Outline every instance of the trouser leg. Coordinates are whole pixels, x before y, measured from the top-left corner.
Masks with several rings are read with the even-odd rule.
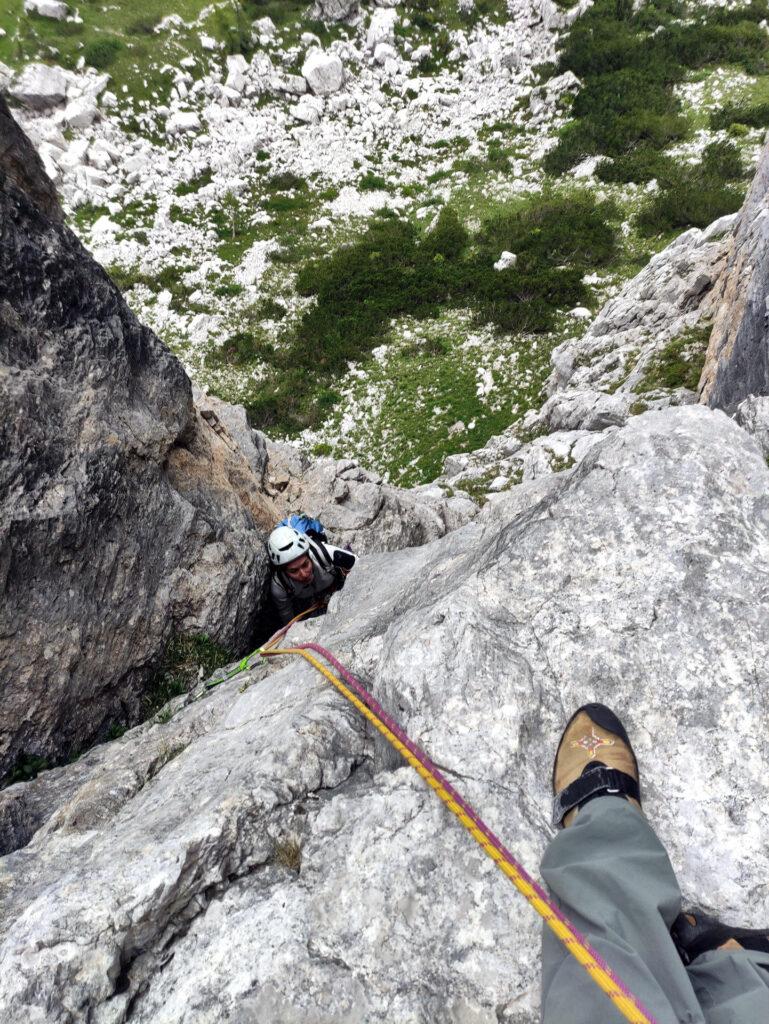
[[[670,936],[670,926],[680,910],[681,893],[666,853],[645,817],[633,805],[617,797],[605,796],[592,801],[580,810],[573,824],[555,837],[542,860],[542,875],[560,908],[660,1024],[706,1024],[695,991]],[[622,1024],[623,1016],[546,926],[543,933],[542,1024]]]
[[[704,1014],[706,1024],[767,1024],[769,1020],[769,955],[748,950],[717,950],[700,955],[687,969],[689,977]]]

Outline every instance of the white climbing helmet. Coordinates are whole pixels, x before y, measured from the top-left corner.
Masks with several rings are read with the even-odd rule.
[[[270,560],[274,566],[283,566],[299,558],[309,552],[309,541],[306,535],[289,526],[279,526],[272,531],[269,537],[267,546]]]

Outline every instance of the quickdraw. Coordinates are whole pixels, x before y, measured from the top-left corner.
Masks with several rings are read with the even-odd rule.
[[[294,647],[280,648],[276,645],[295,622],[314,609],[308,609],[276,633],[263,646],[243,660],[242,665],[258,654],[265,657],[296,655],[303,657],[335,687],[394,747],[436,793],[499,868],[512,882],[603,992],[609,997],[620,1014],[632,1024],[657,1024],[656,1020],[568,919],[550,900],[544,890],[525,870],[420,748],[407,735],[357,679],[326,649],[314,643],[299,644]],[[315,652],[337,671],[338,677],[310,652]],[[244,671],[239,667],[225,679]]]

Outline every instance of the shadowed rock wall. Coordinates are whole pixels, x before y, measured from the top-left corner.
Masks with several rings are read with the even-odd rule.
[[[63,223],[54,192],[30,144],[0,104],[0,602],[0,673],[3,709],[0,724],[0,779],[23,751],[54,760],[69,756],[106,731],[112,721],[136,721],[146,680],[165,642],[175,633],[207,633],[226,646],[239,648],[251,637],[264,573],[258,478],[246,460],[194,411],[190,382],[180,364],[150,330],[136,320],[112,282]]]
[[[715,316],[706,362],[700,382],[701,401],[713,408],[721,408],[731,414],[748,395],[769,395],[769,330],[767,326],[767,300],[769,292],[769,148],[765,146],[752,184],[736,225],[729,259],[709,302]]]

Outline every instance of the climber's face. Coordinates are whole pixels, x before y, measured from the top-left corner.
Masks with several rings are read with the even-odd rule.
[[[309,556],[305,554],[289,563],[285,567],[285,572],[291,579],[304,584],[309,583],[313,577],[313,565]]]

